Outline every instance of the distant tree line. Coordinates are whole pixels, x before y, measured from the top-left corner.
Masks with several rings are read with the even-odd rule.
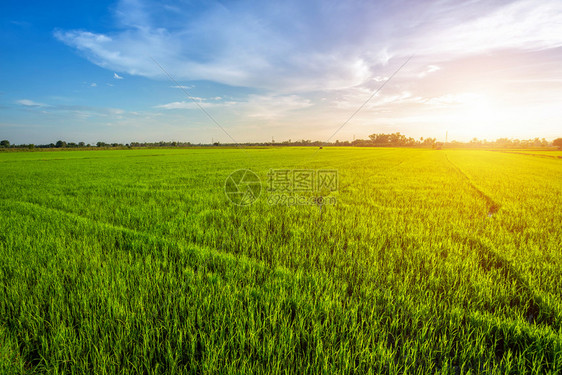
[[[38,148],[42,149],[57,148],[71,149],[90,148],[122,148],[145,147],[151,148],[160,147],[189,147],[193,145],[189,142],[145,142],[141,143],[137,142],[133,142],[125,144],[121,143],[114,143],[98,142],[94,145],[83,142],[74,143],[76,142],[68,142],[60,140],[55,143],[43,144],[38,145],[32,144],[20,144],[18,145],[12,144],[7,140],[2,140],[0,143],[0,148],[26,149],[33,149]]]
[[[72,149],[95,148],[154,148],[163,147],[167,148],[180,147],[199,147],[220,146],[224,147],[243,146],[305,146],[320,147],[324,146],[361,147],[414,147],[439,149],[445,146],[452,148],[528,148],[557,147],[562,150],[562,137],[550,142],[543,138],[537,138],[525,140],[500,138],[493,141],[481,140],[474,138],[468,142],[453,141],[445,143],[439,142],[434,138],[423,138],[415,139],[397,132],[388,134],[382,133],[372,134],[366,139],[358,139],[351,141],[342,141],[328,142],[305,140],[292,141],[291,139],[278,143],[274,141],[238,144],[214,142],[208,144],[184,142],[167,142],[163,141],[157,142],[132,142],[127,144],[98,142],[94,145],[83,142],[68,142],[60,140],[54,143],[40,145],[28,144],[13,145],[7,140],[0,141],[0,149],[33,149],[37,148],[42,149],[57,148]]]

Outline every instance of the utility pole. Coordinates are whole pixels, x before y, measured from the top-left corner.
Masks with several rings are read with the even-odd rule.
[[[448,141],[448,131],[446,131],[446,138],[445,143],[449,142]]]

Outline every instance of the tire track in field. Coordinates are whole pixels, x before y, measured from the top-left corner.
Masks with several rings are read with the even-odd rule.
[[[553,306],[546,301],[541,295],[541,291],[535,291],[522,274],[516,270],[509,260],[499,254],[493,247],[493,245],[485,243],[481,238],[464,236],[465,243],[471,250],[475,250],[478,255],[478,263],[482,270],[487,273],[497,270],[504,283],[508,285],[515,285],[518,292],[517,296],[509,301],[510,307],[516,307],[525,312],[525,316],[529,322],[542,324],[551,328],[557,333],[562,327],[560,319],[560,315]]]
[[[446,160],[450,163],[454,170],[462,176],[468,183],[482,200],[484,200],[487,206],[488,210],[488,215],[490,216],[498,212],[501,207],[502,206],[477,186],[465,172],[458,166],[450,160],[446,152],[444,153]]]
[[[167,251],[170,258],[178,257],[182,250],[191,258],[190,265],[196,273],[200,267],[207,268],[212,272],[225,273],[229,265],[239,265],[245,268],[257,269],[262,282],[269,277],[280,277],[291,280],[294,285],[303,280],[313,279],[318,280],[322,279],[327,284],[341,280],[338,284],[342,286],[341,295],[341,303],[345,305],[352,299],[358,299],[365,295],[364,289],[367,284],[372,288],[374,282],[377,297],[394,306],[408,316],[413,316],[405,304],[390,297],[386,293],[387,287],[379,284],[373,275],[369,280],[364,276],[367,272],[364,265],[362,265],[356,260],[349,269],[343,269],[333,275],[319,270],[306,269],[305,273],[301,267],[292,267],[282,264],[273,267],[265,261],[258,259],[246,254],[237,254],[189,241],[176,241],[163,236],[156,236],[146,232],[112,224],[80,215],[70,211],[45,206],[31,202],[0,198],[0,200],[22,208],[24,212],[19,212],[25,215],[32,215],[27,211],[31,208],[39,209],[45,213],[53,212],[64,217],[74,223],[82,222],[83,224],[96,226],[101,229],[141,237],[144,241],[143,245],[160,247],[159,251]],[[115,251],[127,250],[126,244],[117,241],[128,239],[116,237]]]
[[[489,348],[494,350],[496,358],[499,362],[508,354],[524,355],[529,350],[540,351],[544,353],[543,365],[556,367],[556,353],[559,349],[561,343],[559,335],[562,325],[562,316],[556,307],[557,303],[556,297],[537,288],[533,288],[521,273],[489,243],[480,238],[455,232],[462,243],[478,254],[478,264],[484,272],[489,273],[496,271],[499,276],[501,283],[509,287],[515,287],[515,292],[510,295],[508,300],[502,303],[492,302],[491,306],[467,310],[463,304],[453,304],[450,309],[445,310],[444,315],[449,317],[448,320],[459,322],[461,326],[486,332],[485,340]],[[515,309],[514,313],[508,312],[510,307]]]
[[[518,355],[525,356],[526,352],[539,352],[543,355],[540,363],[543,367],[541,373],[555,373],[557,366],[557,353],[560,347],[560,340],[557,332],[552,332],[552,328],[538,328],[518,319],[509,319],[498,317],[492,313],[485,311],[467,311],[458,307],[454,310],[448,310],[443,313],[447,320],[454,322],[463,328],[486,333],[483,337],[488,348],[494,351],[496,361],[500,362],[508,355]],[[477,363],[473,362],[468,365],[478,373],[487,373]],[[466,343],[459,343],[461,348]]]
[[[518,307],[524,311],[529,322],[535,322],[543,324],[557,331],[562,327],[559,314],[556,311],[539,293],[534,290],[525,279],[513,266],[506,258],[502,256],[489,245],[485,243],[479,238],[465,238],[467,245],[478,253],[479,266],[487,273],[497,270],[506,284],[510,284],[514,283],[520,293],[519,300],[513,299],[509,302],[512,307]],[[444,154],[447,160],[459,174],[463,176],[471,186],[486,203],[488,207],[489,215],[497,212],[501,206],[474,184],[468,175],[448,158],[447,154]]]
[[[552,159],[557,160],[562,159],[562,156],[557,155],[537,154],[526,152],[511,151],[501,150],[488,150],[491,152],[496,152],[510,154],[522,155],[527,156],[531,156],[535,157]]]
[[[400,302],[385,296],[385,291],[389,288],[380,284],[373,275],[368,279],[366,267],[355,259],[350,268],[338,269],[336,273],[330,274],[309,269],[301,275],[302,267],[292,267],[285,264],[280,264],[273,268],[266,261],[258,259],[247,254],[237,254],[187,240],[181,241],[173,240],[163,236],[156,236],[146,232],[86,217],[71,211],[44,206],[36,203],[3,198],[0,201],[4,201],[10,204],[18,205],[26,211],[32,207],[47,212],[53,212],[63,216],[76,223],[81,222],[87,225],[93,225],[103,229],[140,237],[144,239],[146,246],[160,246],[164,244],[168,246],[168,250],[180,248],[193,252],[198,251],[204,254],[205,260],[200,266],[214,268],[221,267],[212,263],[212,260],[217,259],[222,262],[244,263],[261,269],[266,273],[277,274],[281,273],[290,278],[313,277],[320,277],[334,280],[341,280],[341,286],[348,282],[344,298],[347,302],[352,298],[362,298],[366,285],[375,286],[375,290],[380,293],[379,298],[385,298],[387,302],[392,302],[405,311],[406,307]],[[120,243],[117,237],[114,250],[127,250],[126,243]],[[32,215],[28,212],[23,212],[24,215]]]
[[[151,234],[151,233],[98,220],[81,215],[71,211],[46,206],[36,203],[4,198],[0,198],[0,201],[4,201],[13,204],[21,206],[24,210],[29,210],[30,206],[47,212],[54,212],[76,222],[81,222],[85,224],[91,224],[100,228],[130,235],[141,237],[145,240],[147,245],[155,244],[156,245],[165,244],[171,247],[195,247],[201,251],[205,251],[218,257],[231,257],[234,259],[242,259],[254,265],[273,271],[267,262],[253,257],[246,254],[237,254],[230,251],[218,249],[205,244],[201,244],[193,241],[171,239],[165,236]],[[126,249],[126,243],[120,243],[116,238],[115,250],[119,250]],[[292,268],[281,265],[292,272],[298,271]],[[23,214],[32,215],[28,211]]]
[[[556,300],[551,294],[544,296],[540,293],[544,291],[533,289],[524,276],[513,267],[509,260],[499,254],[491,244],[487,244],[480,238],[460,235],[465,238],[465,244],[477,252],[479,265],[485,273],[489,273],[496,270],[499,274],[502,283],[510,287],[515,286],[516,294],[503,304],[499,304],[480,310],[464,311],[462,306],[457,307],[462,313],[462,323],[476,329],[482,329],[487,332],[486,341],[495,352],[496,357],[499,361],[508,353],[523,354],[531,348],[542,351],[546,358],[547,369],[550,365],[556,366],[556,352],[560,346],[559,333],[562,328],[562,314],[555,308]],[[501,311],[507,307],[515,308],[523,313],[524,317],[498,316],[497,311]]]
[[[186,263],[197,272],[199,267],[204,267],[212,271],[221,274],[228,268],[240,266],[247,272],[248,268],[257,269],[256,275],[248,274],[254,284],[258,282],[263,283],[270,278],[286,279],[291,288],[297,289],[301,284],[317,277],[327,280],[330,276],[322,272],[308,272],[304,274],[295,273],[291,268],[277,268],[273,270],[264,262],[251,257],[218,251],[210,247],[187,243],[195,248],[186,248],[190,260]],[[365,267],[355,261],[355,267],[334,277],[349,282],[348,288],[342,288],[342,293],[338,302],[345,306],[353,299],[360,299],[365,298],[365,290],[362,286],[375,284],[375,291],[369,292],[375,295],[375,299],[379,305],[392,307],[389,311],[400,316],[406,323],[404,329],[412,334],[419,330],[415,316],[409,304],[387,292],[388,287],[378,283],[376,279],[368,279],[364,278]],[[557,345],[550,339],[551,335],[547,336],[525,327],[522,333],[511,326],[506,329],[503,325],[499,325],[495,319],[485,319],[489,314],[484,315],[477,313],[467,312],[461,316],[462,323],[476,329],[483,326],[494,333],[488,340],[490,347],[494,348],[499,357],[503,357],[504,353],[510,350],[520,353],[530,346],[536,346],[538,341],[544,338],[548,349]],[[26,210],[31,207],[39,209],[44,212],[55,212],[71,220],[95,225],[105,229],[131,233],[145,238],[149,241],[147,245],[154,240],[178,247],[177,243],[164,237],[154,236],[148,233],[124,227],[85,217],[75,213],[60,209],[47,207],[36,203],[6,199],[1,200],[12,203]],[[404,344],[399,338],[395,339],[391,334],[386,342],[386,346],[391,349]],[[290,307],[293,316],[298,313],[294,307]],[[547,350],[547,359],[552,363],[549,353],[553,350]],[[181,293],[181,289],[176,292]]]
[[[491,245],[484,243],[481,239],[474,237],[465,237],[465,243],[478,254],[479,265],[487,274],[497,269],[506,284],[510,284],[514,283],[520,293],[520,300],[514,299],[510,301],[510,306],[517,306],[526,313],[526,316],[529,321],[541,323],[557,331],[562,327],[559,315],[554,308],[541,297],[540,292],[536,292],[525,279],[513,266],[509,260],[499,254]],[[468,175],[448,158],[447,154],[444,154],[447,160],[459,174],[463,176],[471,186],[486,203],[488,207],[489,215],[496,213],[502,207],[476,185],[472,181]]]
[[[128,228],[85,217],[75,213],[60,209],[47,207],[36,203],[0,198],[0,200],[19,207],[23,210],[22,215],[34,216],[29,210],[34,207],[44,214],[52,212],[62,216],[74,225],[85,224],[88,228],[95,227],[108,231],[117,241],[122,239],[127,240],[127,237],[118,237],[120,233],[140,237],[143,241],[141,251],[135,252],[145,257],[147,253],[143,251],[145,246],[149,248],[149,252],[156,248],[160,257],[162,253],[167,252],[166,261],[160,263],[161,271],[165,273],[177,263],[188,265],[194,273],[203,272],[210,272],[217,273],[224,277],[232,267],[240,267],[242,273],[248,274],[248,278],[243,279],[241,286],[245,288],[249,286],[265,284],[270,279],[275,278],[286,280],[289,285],[296,288],[303,284],[311,284],[309,280],[322,277],[325,281],[329,275],[318,272],[300,273],[293,269],[285,267],[277,267],[273,268],[264,261],[242,254],[236,254],[188,241],[175,241],[163,236],[155,236],[149,233]],[[127,247],[117,242],[113,252],[127,251]],[[181,289],[167,291],[173,295],[182,293]],[[342,304],[346,299],[342,297]],[[85,232],[84,235],[92,235]],[[244,280],[248,284],[243,284]]]
[[[111,229],[123,232],[129,232],[137,235],[144,236],[148,238],[155,237],[149,233],[140,231],[126,227],[113,224],[84,216],[71,211],[41,205],[37,203],[26,201],[17,200],[5,198],[0,198],[0,199],[5,201],[9,203],[18,204],[24,207],[29,206],[47,211],[55,212],[63,215],[74,220],[78,220],[89,223],[93,223],[101,227],[107,227]]]
[[[36,203],[4,198],[0,198],[0,201],[4,201],[10,204],[18,205],[27,211],[30,207],[38,209],[44,212],[53,212],[63,216],[75,223],[81,222],[87,225],[92,225],[102,229],[140,237],[146,241],[146,245],[157,244],[165,244],[173,248],[186,247],[193,247],[198,249],[199,251],[211,254],[212,256],[230,258],[241,261],[245,261],[255,266],[271,269],[264,261],[244,255],[234,254],[227,251],[221,251],[209,246],[185,240],[183,241],[173,240],[163,236],[156,236],[151,233],[113,224],[80,215],[71,211],[44,206]],[[115,250],[121,250],[125,248],[122,243],[115,242]],[[23,214],[33,216],[28,212],[23,212]]]

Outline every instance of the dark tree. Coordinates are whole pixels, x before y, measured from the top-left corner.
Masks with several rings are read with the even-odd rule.
[[[433,146],[436,142],[436,138],[426,138],[421,142],[422,146],[424,146],[433,147]]]
[[[553,146],[557,146],[558,148],[562,150],[562,138],[558,138],[553,141]]]
[[[10,142],[7,140],[3,140],[1,141],[0,142],[0,147],[8,147],[10,146]]]
[[[57,141],[57,142],[55,147],[59,148],[63,148],[66,147],[66,142],[61,140]]]

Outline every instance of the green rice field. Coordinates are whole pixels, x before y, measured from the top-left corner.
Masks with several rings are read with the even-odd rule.
[[[213,374],[226,373],[299,374],[555,374],[562,371],[562,158],[480,150],[440,150],[385,148],[224,148],[146,149],[0,153],[0,374]],[[275,170],[337,170],[338,189],[308,193],[309,203],[331,198],[336,204],[273,204],[268,198],[268,175]],[[243,169],[255,172],[264,188],[252,204],[234,205],[224,191],[230,173]]]

